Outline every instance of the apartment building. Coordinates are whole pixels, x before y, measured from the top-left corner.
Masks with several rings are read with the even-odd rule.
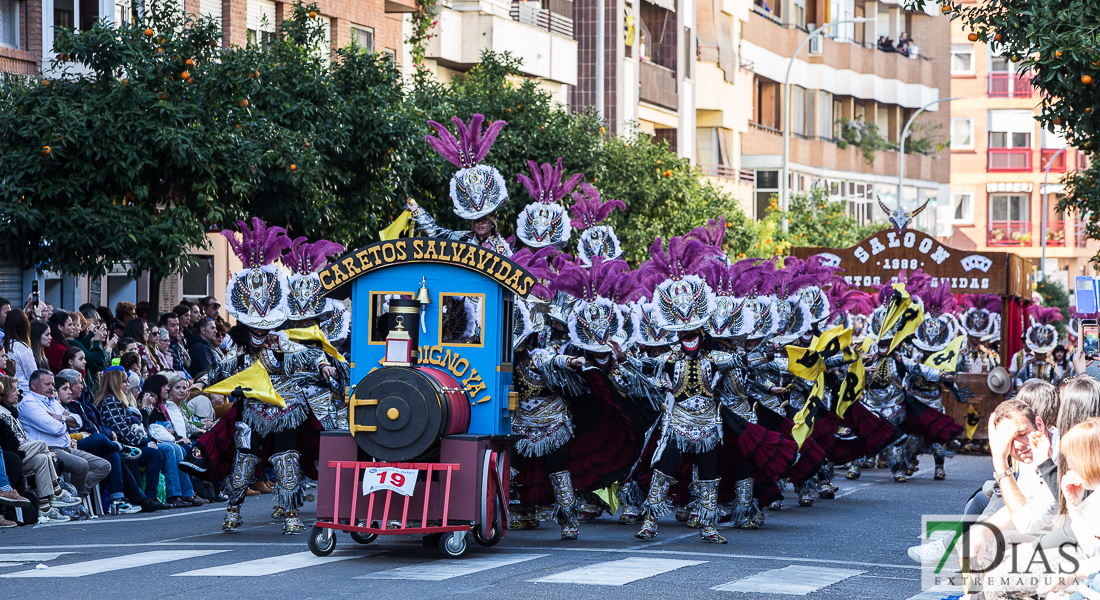
[[[896,150],[906,121],[924,106],[927,112],[919,116],[906,143],[907,149],[923,148],[927,153],[910,153],[906,156],[901,205],[911,210],[930,200],[937,210],[924,210],[913,226],[933,232],[939,216],[946,217],[950,194],[950,153],[936,148],[948,140],[950,106],[930,103],[950,95],[950,22],[931,6],[928,12],[907,10],[901,1],[852,0],[755,0],[741,28],[739,68],[752,73],[751,114],[748,130],[740,134],[741,171],[754,171],[754,194],[750,213],[760,219],[771,199],[778,193],[783,157],[782,129],[790,128],[789,185],[792,193],[824,188],[832,200],[848,202],[850,212],[863,223],[885,219],[877,200],[893,207],[897,199],[899,155]],[[793,52],[815,27],[825,23],[839,23],[808,42],[790,68],[791,122],[783,122],[783,85]],[[865,140],[876,141],[867,148],[880,147],[865,158],[861,147]],[[877,128],[877,139],[866,132]],[[858,131],[860,143],[851,143]]]
[[[1069,288],[1072,276],[1095,273],[1088,261],[1100,251],[1100,243],[1085,238],[1085,226],[1078,215],[1057,210],[1057,205],[1066,188],[1059,182],[1066,172],[1086,167],[1087,157],[1069,145],[1059,132],[1044,130],[1034,118],[1038,111],[1039,95],[1032,87],[1029,71],[1017,69],[1010,58],[998,55],[995,49],[980,42],[970,42],[960,22],[952,25],[951,63],[951,95],[964,97],[952,103],[951,124],[951,221],[954,231],[948,243],[959,248],[983,250],[1008,250],[1028,258],[1036,270],[1041,272],[1042,240],[1046,240],[1046,274]],[[1045,233],[1042,224],[1044,192],[1047,196]]]
[[[743,60],[741,44],[754,5],[752,0],[700,0],[697,4],[697,44],[695,71],[697,95],[695,108],[696,126],[695,160],[701,172],[715,184],[740,200],[742,210],[751,216],[754,211],[752,199],[754,194],[755,171],[742,168],[743,141],[753,119],[753,89],[755,76],[750,65]]]

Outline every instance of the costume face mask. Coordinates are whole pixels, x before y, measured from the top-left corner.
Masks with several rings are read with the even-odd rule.
[[[680,337],[681,348],[687,353],[690,354],[697,352],[701,346],[702,336],[697,332],[692,331],[685,334]]]

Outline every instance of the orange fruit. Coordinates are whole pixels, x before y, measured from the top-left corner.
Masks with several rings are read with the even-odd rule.
[[[192,59],[188,59],[185,61],[185,65],[189,67],[194,66],[194,62]]]
[[[128,79],[124,78],[120,81],[121,86],[122,85],[127,85],[128,83]]]
[[[246,108],[250,105],[247,99],[242,99],[238,105],[242,108]]]
[[[160,92],[159,94],[159,98],[163,100],[167,97],[165,92]]]
[[[297,170],[297,168],[296,164],[292,164],[289,166],[289,170],[292,171],[292,172]]]
[[[180,76],[182,80],[187,80],[191,78],[191,77],[188,71],[183,71]]]
[[[1085,85],[1090,85],[1093,81],[1091,76],[1087,75],[1082,75],[1080,79],[1080,82]]]
[[[46,86],[50,85],[50,81],[48,80],[43,80],[42,83]]]
[[[51,151],[51,147],[47,145],[43,147],[42,151],[43,155],[48,156],[50,155]]]
[[[157,48],[156,53],[157,54],[159,55],[163,53],[163,48]]]
[[[1056,125],[1061,125],[1062,121],[1063,120],[1059,117],[1055,117],[1057,118],[1053,119],[1053,123]]]
[[[998,42],[1004,41],[1003,40],[1003,35],[998,33],[994,36],[994,40]]]
[[[979,36],[975,33],[970,33],[968,36],[968,40],[972,42],[977,42],[979,38]]]
[[[1055,58],[1061,58],[1062,54],[1062,52],[1060,51],[1055,51]]]
[[[309,11],[308,16],[311,18],[316,18],[317,14],[316,11]]]
[[[148,28],[144,30],[144,34],[146,37],[150,37],[154,35],[154,30],[150,28]]]
[[[952,7],[950,5],[946,5],[942,7],[941,8],[941,12],[944,14],[948,14],[952,11]]]

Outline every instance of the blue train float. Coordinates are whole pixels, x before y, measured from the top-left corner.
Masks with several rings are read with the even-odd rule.
[[[331,263],[319,276],[327,294],[350,283],[353,320],[351,334],[351,381],[359,383],[349,390],[349,431],[326,431],[321,437],[317,525],[309,537],[309,547],[316,555],[328,555],[335,547],[335,530],[348,531],[356,542],[369,543],[379,535],[422,534],[426,544],[437,544],[448,557],[464,554],[468,537],[488,547],[500,540],[507,526],[507,492],[509,484],[510,413],[513,409],[511,325],[514,297],[526,298],[536,280],[527,270],[506,257],[476,245],[443,239],[414,237],[383,241],[360,248]]]

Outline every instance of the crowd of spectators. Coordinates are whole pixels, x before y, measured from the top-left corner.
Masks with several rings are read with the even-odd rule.
[[[1000,403],[987,423],[993,477],[971,495],[961,513],[970,517],[964,525],[965,537],[946,532],[933,536],[930,543],[910,548],[909,556],[922,564],[936,566],[949,552],[961,566],[965,558],[970,574],[970,589],[982,591],[962,596],[969,599],[1066,598],[1095,598],[1100,590],[1100,503],[1094,491],[1100,486],[1100,383],[1096,366],[1086,366],[1080,351],[1075,359],[1078,375],[1064,379],[1058,387],[1036,378],[1023,383],[1015,397]]]
[[[199,506],[224,498],[206,482],[194,482],[177,467],[197,439],[230,407],[223,397],[198,395],[191,381],[225,356],[227,324],[219,314],[220,304],[212,296],[195,303],[185,301],[171,311],[157,315],[147,302],[118,302],[114,309],[85,303],[77,312],[61,311],[33,296],[19,310],[0,297],[0,444],[4,460],[0,462],[0,529],[25,524],[60,522],[89,516],[97,497],[107,514],[128,514]],[[258,485],[256,493],[270,490]]]

